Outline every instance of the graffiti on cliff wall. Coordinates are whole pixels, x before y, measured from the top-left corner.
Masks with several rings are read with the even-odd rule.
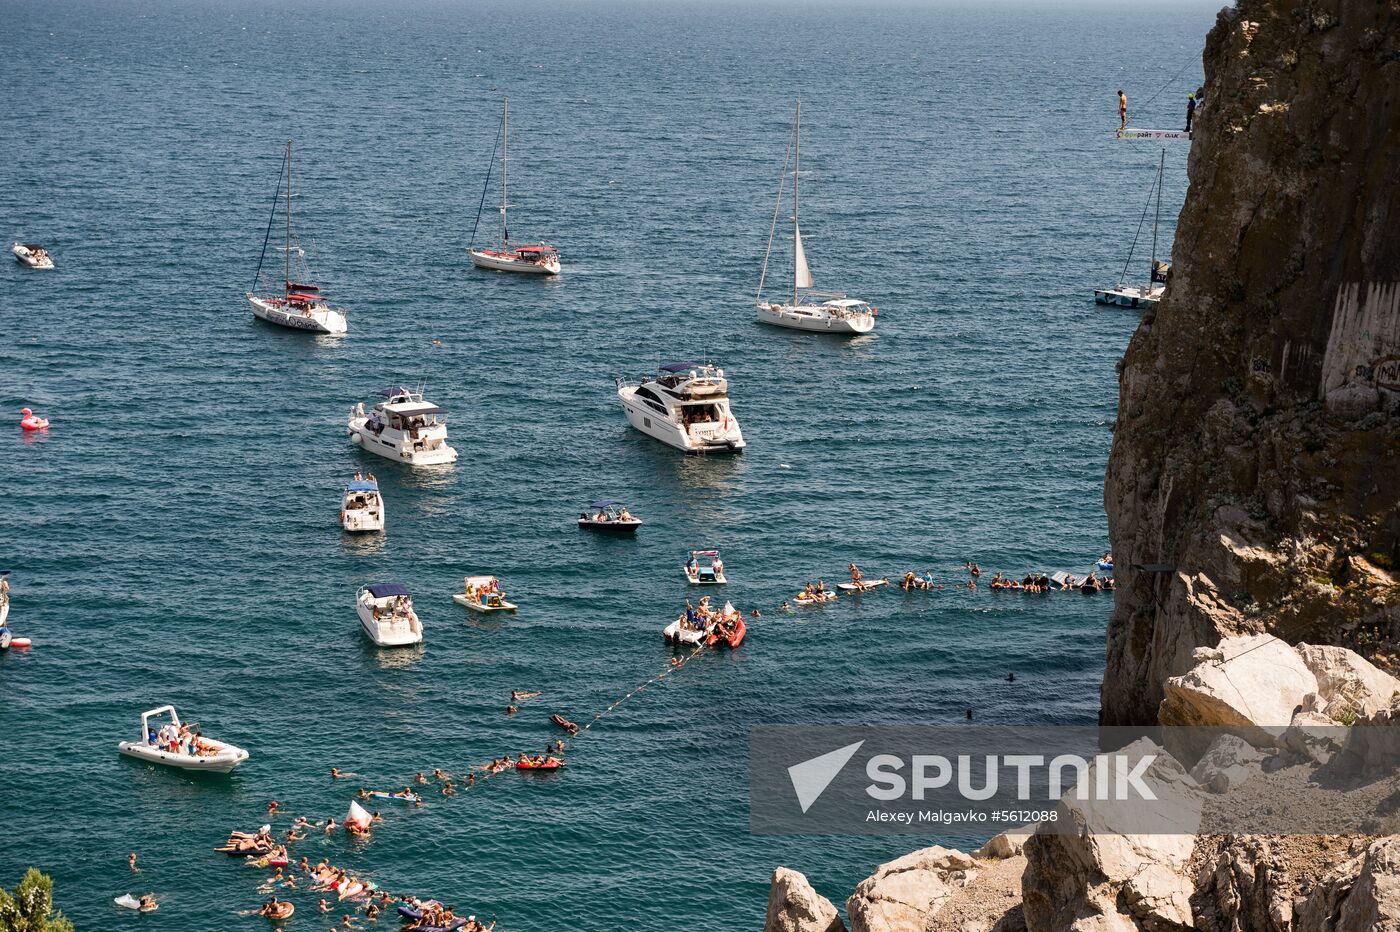
[[[1338,286],[1331,328],[1323,364],[1319,397],[1325,399],[1329,393],[1350,383],[1362,382],[1392,391],[1400,391],[1400,282],[1350,282]]]

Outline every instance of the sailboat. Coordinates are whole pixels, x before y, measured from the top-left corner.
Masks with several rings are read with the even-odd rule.
[[[1154,185],[1149,189],[1147,202],[1122,272],[1116,286],[1094,290],[1096,304],[1137,308],[1156,307],[1164,291],[1170,264],[1157,260],[1158,236],[1165,153],[1163,149],[1159,163],[1159,168]],[[1148,210],[1153,204],[1155,198],[1156,207],[1154,218],[1151,254],[1148,271],[1148,280],[1142,285],[1125,284],[1135,248]]]
[[[790,303],[763,300],[763,292],[787,175],[788,163],[785,159],[756,298],[758,322],[800,330],[848,335],[869,333],[874,328],[877,311],[866,302],[837,292],[824,292],[813,290],[813,279],[805,256],[799,222],[800,127],[801,105],[798,100],[789,151],[792,156],[793,244],[792,288]]]
[[[490,167],[487,175],[469,250],[473,264],[480,268],[539,275],[558,275],[561,269],[559,256],[554,247],[544,243],[523,244],[511,242],[508,225],[507,180],[509,117],[509,103],[507,97],[503,103],[503,112],[498,139],[498,149],[493,151],[493,161],[497,150],[500,153],[500,201],[501,239],[497,246],[476,248],[474,244],[490,181]]]
[[[272,227],[276,219],[277,200],[282,193],[282,176],[286,177],[285,206],[284,272],[280,289],[269,289],[260,294],[251,291],[245,294],[255,317],[273,324],[294,329],[331,334],[347,333],[347,321],[343,312],[330,307],[319,286],[307,282],[310,276],[305,259],[305,253],[293,236],[291,200],[292,143],[289,139],[286,145],[283,164],[254,284],[255,290],[262,281],[262,274]],[[292,259],[294,252],[299,260],[296,279],[293,278]]]

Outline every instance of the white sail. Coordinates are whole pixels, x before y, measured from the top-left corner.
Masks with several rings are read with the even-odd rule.
[[[795,240],[794,279],[795,287],[799,289],[808,289],[813,287],[813,282],[810,270],[807,263],[800,233],[800,228],[794,227]]]
[[[356,802],[352,800],[348,811],[344,821],[357,823],[365,827],[369,827],[371,820],[371,815]]]

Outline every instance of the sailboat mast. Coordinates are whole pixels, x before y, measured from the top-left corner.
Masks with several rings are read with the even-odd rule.
[[[508,140],[508,96],[503,102],[501,168],[501,207],[502,241],[503,245],[508,243],[507,200],[507,162]]]
[[[1166,150],[1163,146],[1159,161],[1159,171],[1157,179],[1156,204],[1154,219],[1152,251],[1150,260],[1147,292],[1150,294],[1154,283],[1156,268],[1156,252],[1158,244],[1158,229],[1160,214],[1165,154]]]
[[[284,246],[284,292],[290,293],[291,282],[290,273],[291,207],[292,163],[292,141],[288,140],[286,150],[287,173],[286,210],[286,238]]]
[[[800,167],[800,123],[801,105],[800,98],[797,102],[794,129],[794,136],[793,209],[794,242],[793,255],[793,295],[792,302],[793,306],[797,306],[798,286],[798,259],[801,248],[800,241],[800,232],[798,218],[798,195]]]

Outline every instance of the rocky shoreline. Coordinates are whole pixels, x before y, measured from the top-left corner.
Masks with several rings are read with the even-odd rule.
[[[1288,932],[1400,931],[1400,679],[1400,454],[1400,117],[1400,5],[1362,0],[1243,0],[1220,14],[1204,50],[1208,107],[1199,113],[1190,160],[1191,184],[1174,248],[1171,278],[1159,309],[1147,312],[1121,364],[1119,413],[1104,493],[1119,585],[1109,629],[1100,718],[1103,725],[1177,725],[1154,769],[1201,818],[1199,834],[1136,835],[1113,831],[1104,814],[1065,795],[1059,809],[1075,830],[1005,832],[970,854],[934,845],[881,865],[837,908],[795,871],[779,867],[772,877],[765,932],[824,932],[1204,930]],[[1344,833],[1296,830],[1329,815],[1354,828]],[[1233,832],[1238,823],[1268,828]]]

